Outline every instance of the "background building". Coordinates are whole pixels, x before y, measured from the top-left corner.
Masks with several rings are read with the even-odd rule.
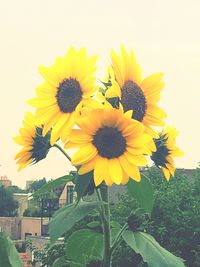
[[[11,179],[10,181],[6,175],[3,176],[0,176],[0,184],[7,188],[8,187],[12,186],[12,184]]]

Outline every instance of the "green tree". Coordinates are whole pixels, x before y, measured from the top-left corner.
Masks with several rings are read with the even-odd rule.
[[[11,186],[10,186],[6,189],[13,194],[16,193],[27,193],[27,190],[22,189],[15,185]]]
[[[160,171],[156,168],[152,167],[145,173],[150,179],[154,188],[154,194],[155,200],[151,218],[138,216],[141,220],[141,227],[154,236],[157,241],[165,248],[174,254],[183,258],[186,262],[187,267],[200,267],[200,223],[200,171],[199,167],[189,175],[183,170],[177,170],[174,178],[167,182]],[[135,200],[126,195],[123,195],[119,203],[113,206],[111,210],[112,218],[122,224],[127,220],[127,217],[131,210],[135,210],[139,207]],[[115,252],[113,266],[132,266],[133,261],[136,261],[134,266],[146,266],[141,259],[123,243]]]
[[[42,179],[37,180],[30,184],[29,188],[29,192],[34,192],[38,190],[47,183],[46,178],[42,178]]]
[[[0,216],[7,217],[12,217],[17,216],[17,213],[18,203],[13,197],[12,193],[7,189],[3,186],[0,186]]]

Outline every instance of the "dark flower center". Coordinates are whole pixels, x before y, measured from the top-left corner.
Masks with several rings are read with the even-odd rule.
[[[166,158],[170,153],[170,151],[167,147],[165,143],[166,141],[166,137],[164,136],[162,136],[158,139],[154,139],[155,144],[157,149],[157,151],[152,154],[151,158],[154,162],[157,167],[165,167],[168,162]]]
[[[115,128],[109,127],[99,128],[95,135],[93,139],[93,143],[97,149],[100,156],[104,157],[109,159],[114,158],[121,156],[124,152],[126,147],[126,141],[119,130]]]
[[[70,78],[62,81],[59,86],[58,89],[56,96],[58,105],[61,111],[66,113],[70,113],[74,111],[82,99],[82,91],[79,83],[77,80]]]
[[[33,159],[33,163],[37,163],[39,161],[43,159],[47,156],[48,153],[50,148],[51,148],[50,141],[50,130],[44,137],[42,134],[42,128],[38,127],[36,129],[36,136],[34,137],[34,141],[32,146],[33,146],[32,150],[30,151],[32,154],[31,158]]]
[[[129,110],[133,110],[133,117],[135,120],[142,121],[144,117],[147,107],[147,105],[145,97],[142,90],[141,89],[137,84],[132,81],[129,80],[125,82],[122,88],[122,94],[121,101],[125,112]]]

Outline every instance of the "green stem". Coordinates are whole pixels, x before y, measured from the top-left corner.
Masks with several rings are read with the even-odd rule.
[[[102,217],[104,241],[104,252],[103,267],[111,267],[111,240],[110,221],[110,213],[109,200],[109,196],[108,187],[105,185],[101,185],[99,194],[100,193],[102,201],[102,211],[103,215]]]
[[[64,149],[57,144],[54,144],[53,147],[55,147],[59,149],[65,156],[71,163],[71,159],[70,156],[66,153]]]

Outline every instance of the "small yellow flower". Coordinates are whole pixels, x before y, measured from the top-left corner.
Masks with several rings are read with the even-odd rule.
[[[178,134],[177,130],[173,127],[167,126],[164,130],[164,131],[159,134],[159,138],[155,140],[157,151],[152,154],[151,158],[154,162],[157,167],[161,167],[164,174],[168,182],[170,179],[170,175],[174,176],[175,167],[173,157],[183,156],[183,152],[175,145],[176,141],[177,134]]]
[[[37,88],[36,92],[39,97],[29,101],[29,103],[37,108],[36,112],[37,124],[44,124],[43,133],[44,136],[52,127],[51,140],[51,144],[54,144],[60,137],[63,142],[67,138],[67,134],[74,125],[79,114],[83,106],[88,106],[92,108],[97,108],[99,104],[92,96],[97,89],[95,81],[94,73],[96,69],[95,63],[97,59],[96,55],[87,59],[86,49],[81,49],[77,51],[71,47],[64,58],[59,57],[51,67],[40,67],[40,71],[45,80],[43,84]]]
[[[67,148],[75,147],[79,149],[73,157],[72,160],[73,165],[78,166],[82,165],[79,170],[79,174],[84,174],[93,170],[94,170],[94,180],[96,187],[104,181],[108,185],[112,185],[113,183],[120,184],[127,184],[129,177],[139,182],[141,178],[138,166],[144,166],[148,163],[144,155],[151,155],[156,149],[152,137],[144,132],[145,128],[143,124],[131,118],[132,112],[123,113],[120,109],[108,108],[103,109],[97,109],[90,112],[85,116],[81,117],[78,122],[79,129],[73,129],[69,138],[69,142],[64,146]]]
[[[15,142],[24,147],[16,154],[15,158],[17,161],[18,166],[19,164],[19,169],[17,170],[20,170],[31,164],[37,163],[39,161],[45,158],[47,155],[51,147],[50,142],[50,132],[48,132],[43,138],[42,133],[42,127],[38,126],[35,126],[35,118],[33,114],[31,113],[27,113],[23,122],[23,126],[19,131],[20,135],[15,137],[14,138]]]

